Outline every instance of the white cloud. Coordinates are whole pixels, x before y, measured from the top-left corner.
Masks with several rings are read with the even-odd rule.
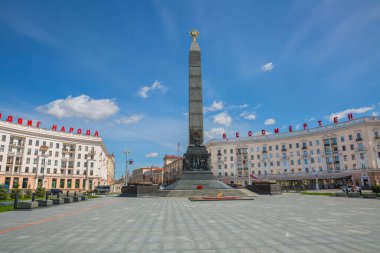
[[[297,124],[296,127],[297,130],[299,130],[301,126],[300,124]]]
[[[205,107],[204,110],[205,112],[212,111],[210,112],[222,110],[224,108],[224,104],[223,101],[213,101],[212,105],[208,106],[210,107]]]
[[[347,114],[352,113],[360,114],[365,113],[367,112],[375,109],[375,106],[367,106],[369,107],[364,107],[348,109],[346,110],[334,113],[333,113],[329,116],[329,120],[332,121],[334,120],[334,117],[338,117],[336,118],[341,119],[347,117]]]
[[[268,72],[273,71],[271,70],[275,67],[274,66],[272,62],[268,62],[270,63],[264,64],[261,68],[261,70],[264,72]]]
[[[205,134],[206,138],[210,139],[219,138],[217,137],[221,138],[223,133],[225,133],[226,132],[224,128],[213,128],[209,131],[205,131]]]
[[[154,158],[158,156],[158,153],[156,152],[152,152],[147,154],[144,156],[147,158]]]
[[[254,120],[256,119],[256,115],[251,113],[244,112],[240,114],[241,117],[248,120]]]
[[[371,116],[374,116],[375,117],[380,115],[376,112],[372,112]]]
[[[37,109],[39,112],[55,116],[59,119],[63,118],[67,118],[74,117],[83,118],[91,120],[101,120],[109,117],[119,111],[119,108],[116,104],[114,100],[110,99],[93,99],[86,95],[81,95],[76,97],[69,96],[65,99],[58,99],[51,102],[45,105],[38,106]]]
[[[267,125],[272,125],[276,123],[275,119],[271,118],[270,118],[266,120],[265,120],[264,124]]]
[[[148,98],[149,96],[149,92],[153,91],[154,90],[158,90],[164,93],[166,92],[168,88],[160,83],[160,82],[156,80],[151,86],[145,86],[141,87],[137,94],[141,97],[144,98]]]
[[[129,124],[133,124],[139,122],[144,116],[141,114],[132,114],[134,115],[124,116],[126,117],[121,117],[116,120],[116,123],[127,125]]]
[[[214,123],[223,125],[227,126],[227,127],[231,125],[232,121],[232,119],[228,114],[227,112],[222,112],[214,116],[213,117],[213,121]]]

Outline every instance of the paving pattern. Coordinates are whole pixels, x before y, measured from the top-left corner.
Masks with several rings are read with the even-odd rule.
[[[107,197],[95,200],[30,211],[16,211],[0,213],[0,253],[15,252],[54,252],[58,253],[93,252],[255,252],[380,252],[380,201],[371,199],[354,199],[292,194],[284,194],[279,196],[259,196],[253,201],[197,202],[192,202],[182,198],[129,198]]]

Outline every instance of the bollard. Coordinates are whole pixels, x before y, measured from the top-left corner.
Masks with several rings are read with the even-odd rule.
[[[32,202],[35,202],[36,198],[36,194],[34,192],[32,195]]]
[[[14,209],[17,209],[19,197],[18,193],[16,193],[14,203]]]
[[[69,191],[67,191],[66,197],[69,197]]]
[[[76,196],[76,191],[74,191],[74,196]]]
[[[61,198],[60,197],[60,192],[58,190],[57,195],[57,199]]]
[[[48,200],[49,199],[48,195],[50,195],[46,192],[45,196],[45,200]]]

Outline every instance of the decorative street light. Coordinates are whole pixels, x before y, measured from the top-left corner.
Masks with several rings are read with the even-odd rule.
[[[129,149],[127,149],[122,152],[125,153],[126,157],[126,165],[125,176],[125,180],[124,185],[127,186],[128,178],[129,174],[128,167],[128,163],[134,164],[133,163],[132,159],[131,161],[128,161],[128,154],[132,151]]]

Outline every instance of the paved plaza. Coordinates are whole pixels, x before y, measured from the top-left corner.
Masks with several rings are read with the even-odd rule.
[[[182,198],[129,198],[109,197],[78,203],[30,211],[13,211],[0,214],[0,253],[13,252],[133,252],[319,252],[380,252],[380,227],[379,210],[380,200],[338,198],[321,196],[307,196],[291,193],[277,196],[258,196],[254,201],[192,202]]]

